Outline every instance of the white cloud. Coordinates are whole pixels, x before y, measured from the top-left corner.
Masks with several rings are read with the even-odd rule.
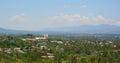
[[[13,16],[12,16],[8,19],[11,21],[25,21],[25,14],[23,13]]]
[[[62,15],[54,16],[50,18],[52,22],[53,20],[56,24],[57,21],[59,26],[59,24],[65,24],[62,26],[66,25],[64,26],[70,26],[83,25],[94,25],[105,24],[116,25],[113,23],[117,23],[112,21],[112,20],[101,15],[95,16],[83,16],[79,14],[75,14],[67,15],[69,14],[66,14]]]
[[[53,20],[60,21],[85,21],[89,19],[88,17],[79,15],[80,14],[75,14],[71,15],[61,15],[52,17]]]
[[[112,24],[112,20],[104,17],[105,16],[99,15],[97,16],[91,18],[91,19],[94,23],[99,24]]]

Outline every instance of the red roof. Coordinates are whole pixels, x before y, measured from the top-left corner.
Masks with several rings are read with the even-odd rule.
[[[42,37],[38,39],[34,38],[26,38],[23,40],[33,40],[31,41],[40,40],[46,40],[48,38]]]
[[[38,40],[35,38],[25,38],[25,40]]]

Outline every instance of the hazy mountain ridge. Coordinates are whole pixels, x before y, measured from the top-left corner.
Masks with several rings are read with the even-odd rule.
[[[111,25],[107,25],[104,24],[100,25],[86,25],[76,26],[70,27],[58,28],[46,30],[48,31],[61,32],[66,32],[79,33],[94,33],[92,34],[97,33],[105,33],[116,34],[120,34],[120,26]]]
[[[8,29],[0,28],[0,33],[42,33],[40,32],[44,33],[43,32],[47,33],[54,32],[67,33],[90,33],[94,34],[98,33],[102,34],[100,33],[109,34],[120,34],[120,26],[111,25],[107,25],[104,24],[100,25],[89,25],[75,26],[70,27],[56,28],[52,28],[39,31],[29,31],[25,30],[27,31],[23,30],[14,30]]]
[[[10,29],[0,28],[0,33],[4,33],[13,34],[24,33],[28,33],[32,31],[19,30],[14,30]]]

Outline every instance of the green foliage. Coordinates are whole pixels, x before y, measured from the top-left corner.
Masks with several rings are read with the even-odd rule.
[[[35,37],[35,36],[31,34],[27,34],[25,35],[15,36],[7,35],[9,36],[4,35],[0,37],[0,48],[2,48],[2,51],[0,53],[0,63],[120,63],[120,41],[119,43],[120,39],[119,37],[99,37],[89,36],[77,37],[71,36],[67,37],[63,35],[62,37],[58,36],[53,37],[51,36],[48,40],[48,41],[44,43],[45,42],[39,41],[22,41],[21,39],[29,37]],[[47,53],[49,53],[53,54],[54,58],[50,58],[46,57],[47,58],[43,58],[40,56],[47,56]],[[21,48],[21,50],[25,53],[21,53],[19,52],[14,50],[14,48]],[[62,44],[50,42],[54,40],[58,41],[62,41],[64,43]],[[8,49],[11,49],[12,53],[3,52]],[[41,46],[46,46],[47,48],[43,50],[42,48],[41,50]]]

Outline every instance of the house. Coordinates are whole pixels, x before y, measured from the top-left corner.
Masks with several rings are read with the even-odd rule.
[[[48,58],[53,59],[55,56],[51,53],[47,53],[47,55],[43,56],[40,57],[44,58]]]
[[[48,35],[46,34],[44,34],[43,37],[39,37],[31,38],[25,38],[21,40],[25,41],[46,41],[48,39]]]
[[[52,59],[52,58],[56,57],[51,53],[47,53],[47,57]]]
[[[26,38],[21,40],[25,41],[36,41],[38,39],[34,38]]]
[[[12,54],[12,50],[10,49],[6,49],[8,50],[3,51],[10,54],[11,52]]]
[[[47,56],[40,56],[43,58],[47,58]]]
[[[22,49],[20,48],[14,48],[14,51]]]
[[[48,56],[48,58],[52,58],[51,59],[55,57],[56,56]]]
[[[50,42],[54,43],[63,44],[63,41],[62,41],[61,41],[54,40]]]
[[[53,54],[51,53],[47,53],[47,56],[53,56]]]
[[[14,48],[14,51],[16,51],[20,53],[26,53],[22,51],[21,48]]]
[[[48,38],[48,34],[44,34],[43,37],[35,37],[36,40],[46,41]]]

